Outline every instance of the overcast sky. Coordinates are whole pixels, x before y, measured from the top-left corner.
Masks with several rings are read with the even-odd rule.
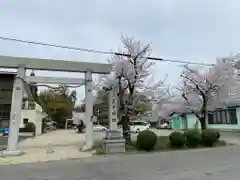
[[[105,51],[109,50],[116,51],[121,45],[120,40],[121,32],[145,43],[152,42],[153,56],[161,56],[167,59],[185,60],[198,62],[213,63],[218,56],[227,56],[239,52],[240,32],[240,23],[239,25],[240,14],[239,9],[240,5],[240,1],[236,0],[122,0],[120,1],[114,0],[23,0],[19,1],[15,0],[0,0],[0,36],[45,42],[55,44],[61,44],[80,47],[97,49]],[[80,61],[105,62],[109,56],[68,50],[45,47],[4,41],[0,40],[0,54],[4,55],[33,57],[40,58],[48,58]],[[181,71],[179,64],[173,63],[159,62],[154,73],[157,78],[163,78],[167,73],[169,83],[176,84],[179,80],[179,75]],[[83,75],[62,73],[48,73],[48,76],[72,76],[83,77]],[[83,88],[78,88],[79,101],[84,98],[84,93]],[[37,75],[46,75],[46,73],[41,72],[37,72]]]

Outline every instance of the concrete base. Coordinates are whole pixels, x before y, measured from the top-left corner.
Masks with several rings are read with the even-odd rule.
[[[84,145],[80,148],[80,152],[81,151],[85,152],[91,150],[91,148],[89,148],[85,145]]]
[[[108,131],[106,132],[106,136],[104,142],[104,147],[103,147],[105,154],[107,154],[122,153],[126,152],[125,141],[126,140],[122,137],[121,132],[115,130],[113,131]]]
[[[0,156],[2,157],[15,156],[20,156],[24,154],[25,153],[20,150],[11,151],[7,150],[3,150],[5,151],[2,151]]]
[[[125,141],[124,139],[116,139],[112,140],[105,140],[104,143],[104,150],[105,154],[123,153],[125,153],[126,152]]]
[[[19,136],[26,137],[34,137],[32,132],[19,132]]]
[[[51,154],[55,152],[52,147],[47,147],[46,149],[46,153],[49,154]]]
[[[107,130],[105,135],[105,139],[122,139],[123,137],[121,132],[117,130]]]

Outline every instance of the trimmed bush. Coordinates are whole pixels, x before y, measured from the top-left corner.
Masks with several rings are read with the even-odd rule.
[[[157,142],[158,137],[157,136],[155,133],[149,130],[144,130],[146,131],[142,131],[138,134],[136,144],[137,148],[140,150],[150,151],[153,150]]]
[[[181,148],[185,145],[186,139],[183,133],[175,131],[176,132],[172,132],[169,136],[169,139],[171,147],[176,148]]]
[[[220,139],[221,135],[219,131],[216,131],[217,141]]]
[[[215,130],[210,130],[213,131],[215,134],[216,132],[216,141],[218,141],[220,139],[221,135],[219,131]]]
[[[30,122],[26,124],[25,127],[26,131],[31,132],[35,132],[36,127],[34,123]]]
[[[24,128],[20,128],[19,131],[20,132],[32,132],[35,137],[35,132],[36,128],[35,124],[31,122],[28,123],[24,125],[26,126]]]
[[[184,133],[184,134],[186,138],[186,145],[189,147],[198,147],[196,146],[200,145],[201,141],[201,135],[199,131],[197,130],[189,130],[185,132]]]
[[[201,134],[202,141],[202,145],[209,147],[213,146],[215,142],[216,143],[218,140],[219,137],[220,139],[220,135],[219,131],[218,134],[216,131],[205,129],[207,130],[202,131],[202,136]]]

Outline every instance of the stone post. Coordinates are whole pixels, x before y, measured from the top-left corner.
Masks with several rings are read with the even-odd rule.
[[[93,142],[93,124],[92,120],[93,116],[93,102],[92,85],[92,73],[90,72],[86,72],[85,75],[85,82],[86,80],[85,89],[85,120],[84,122],[86,126],[85,144],[85,147],[84,145],[83,150],[88,150],[92,148]]]
[[[117,93],[115,89],[114,88],[109,89],[109,130],[107,130],[105,139],[104,144],[104,152],[107,154],[117,153],[121,153],[125,152],[125,140],[122,135],[121,131],[119,130],[118,129],[117,122],[118,124],[117,116],[118,118],[117,109]]]
[[[7,148],[8,149],[1,154],[4,156],[12,156],[21,155],[22,153],[18,148],[18,138],[19,130],[21,122],[21,118],[22,106],[24,91],[23,81],[25,74],[25,68],[21,66],[21,67],[18,68],[18,72],[16,77],[14,81],[12,98],[11,109],[10,117],[9,132]]]

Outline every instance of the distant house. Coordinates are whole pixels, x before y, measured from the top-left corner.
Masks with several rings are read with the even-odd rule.
[[[232,99],[229,99],[223,103],[218,105],[213,111],[209,112],[208,111],[208,116],[206,120],[206,124],[207,128],[212,129],[216,129],[229,131],[240,130],[240,99],[230,98]],[[171,118],[172,124],[172,128],[178,130],[189,129],[198,128],[202,127],[198,119],[195,115],[195,114],[190,111],[189,108],[185,107],[187,108],[182,112],[176,112],[172,113]]]
[[[34,101],[25,101],[23,105],[23,107],[21,115],[22,116],[21,121],[20,128],[23,128],[25,125],[26,124],[30,122],[34,123],[36,127],[36,135],[40,135],[42,132],[42,119],[47,116],[47,114],[43,112],[43,110],[41,106]]]
[[[13,85],[17,74],[14,72],[5,72],[1,71],[0,74],[0,130],[2,131],[3,128],[9,128],[11,112],[12,97],[13,91]],[[21,115],[21,120],[20,127],[24,127],[26,123],[31,122],[35,123],[36,129],[36,135],[42,134],[41,133],[42,123],[42,119],[45,115],[46,114],[42,113],[42,108],[37,104],[33,98],[28,84],[24,82],[23,89],[24,94],[23,99],[23,105]],[[30,106],[29,101],[30,102],[35,106],[31,107]]]
[[[71,119],[67,119],[65,125],[65,129],[67,129],[70,122],[71,122],[71,124],[79,125],[81,120],[82,122],[83,120],[84,124],[86,124],[85,119],[85,113],[83,112],[77,112],[73,111],[73,114]],[[93,123],[97,122],[97,120],[96,116],[93,116],[92,119]]]

